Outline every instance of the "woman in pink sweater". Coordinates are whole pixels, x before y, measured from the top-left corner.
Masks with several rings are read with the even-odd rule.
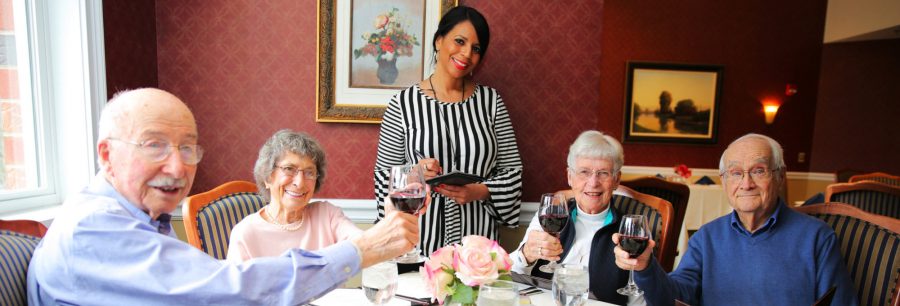
[[[257,257],[278,256],[288,249],[297,248],[308,250],[315,250],[326,247],[339,241],[348,239],[362,232],[343,213],[341,209],[325,201],[310,202],[315,192],[319,190],[326,173],[325,153],[314,139],[306,134],[285,129],[277,132],[267,140],[260,150],[254,169],[254,176],[261,196],[270,202],[259,211],[246,217],[233,228],[226,260],[239,262]]]

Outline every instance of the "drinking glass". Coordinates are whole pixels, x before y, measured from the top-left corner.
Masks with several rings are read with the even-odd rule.
[[[538,212],[539,223],[544,231],[558,239],[561,232],[567,224],[569,219],[569,212],[566,199],[562,194],[546,193],[542,195],[540,205]],[[540,267],[539,270],[546,273],[553,273],[558,264],[554,261]]]
[[[398,281],[398,272],[397,263],[392,261],[385,261],[363,269],[362,274],[362,285],[366,298],[375,305],[381,305],[387,303],[394,295]]]
[[[519,292],[517,284],[510,281],[499,280],[488,284],[482,284],[479,289],[478,296],[476,303],[477,306],[514,306],[519,305]]]
[[[426,195],[426,188],[424,175],[421,166],[417,165],[403,165],[399,166],[393,166],[390,173],[388,189],[390,199],[396,209],[409,214],[417,214],[424,204]],[[402,263],[417,263],[421,261],[420,252],[417,244],[411,251],[397,258],[397,262]]]
[[[569,263],[563,264],[556,268],[555,272],[552,279],[551,292],[557,306],[577,306],[584,305],[588,299],[589,281],[589,276],[586,267],[582,265]]]
[[[627,215],[622,218],[619,231],[620,237],[619,245],[624,251],[628,252],[631,258],[635,258],[644,252],[649,243],[650,235],[643,215]],[[618,294],[633,296],[640,296],[644,292],[638,288],[633,279],[633,266],[630,271],[628,282],[626,286],[617,290]]]

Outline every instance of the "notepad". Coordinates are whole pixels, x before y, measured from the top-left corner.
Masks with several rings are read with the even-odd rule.
[[[442,184],[458,186],[481,182],[484,178],[475,175],[459,172],[453,172],[434,177],[426,181],[428,184],[433,186]]]

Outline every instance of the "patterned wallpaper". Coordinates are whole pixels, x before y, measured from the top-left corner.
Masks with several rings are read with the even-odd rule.
[[[784,143],[789,154],[810,150],[825,2],[789,3],[770,1],[741,3],[706,1],[672,4],[646,0],[614,1],[460,0],[482,11],[492,27],[492,47],[474,77],[476,81],[499,89],[510,111],[525,165],[525,200],[535,201],[540,193],[566,187],[564,163],[568,145],[582,130],[596,128],[622,138],[625,61],[632,60],[702,63],[726,65],[719,144],[703,146],[643,144],[626,144],[626,165],[669,166],[683,162],[692,167],[714,168],[725,143],[751,130],[771,134]],[[378,125],[315,123],[316,31],[316,1],[269,0],[155,0],[155,19],[159,87],[179,95],[194,110],[207,154],[198,172],[194,192],[207,190],[228,180],[249,179],[259,145],[277,129],[290,128],[307,132],[322,142],[329,159],[329,178],[317,196],[365,199],[372,197],[372,172],[378,132]],[[765,95],[779,95],[787,82],[797,83],[802,93],[786,101],[773,126],[765,127],[758,100]],[[791,163],[791,170],[806,170],[805,164]]]

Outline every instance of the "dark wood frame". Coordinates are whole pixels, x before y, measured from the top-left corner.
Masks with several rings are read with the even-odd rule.
[[[678,143],[709,144],[713,144],[717,142],[717,136],[719,112],[723,82],[724,66],[716,65],[683,64],[673,63],[635,62],[628,62],[627,67],[624,111],[625,121],[623,132],[625,142]],[[681,72],[706,72],[715,74],[716,80],[713,107],[708,120],[712,122],[710,128],[709,135],[695,136],[685,136],[675,133],[652,133],[656,135],[638,135],[637,132],[632,132],[632,122],[634,117],[633,113],[634,77],[636,69],[658,70],[662,71]]]
[[[325,122],[364,123],[377,124],[381,122],[386,106],[382,105],[376,105],[342,106],[336,105],[335,92],[336,68],[335,68],[337,39],[336,26],[337,19],[336,4],[337,0],[319,0],[317,8],[318,28],[318,49],[316,99],[316,122]],[[457,0],[439,0],[441,5],[440,14],[457,5]],[[431,40],[423,38],[422,42],[430,44]]]

